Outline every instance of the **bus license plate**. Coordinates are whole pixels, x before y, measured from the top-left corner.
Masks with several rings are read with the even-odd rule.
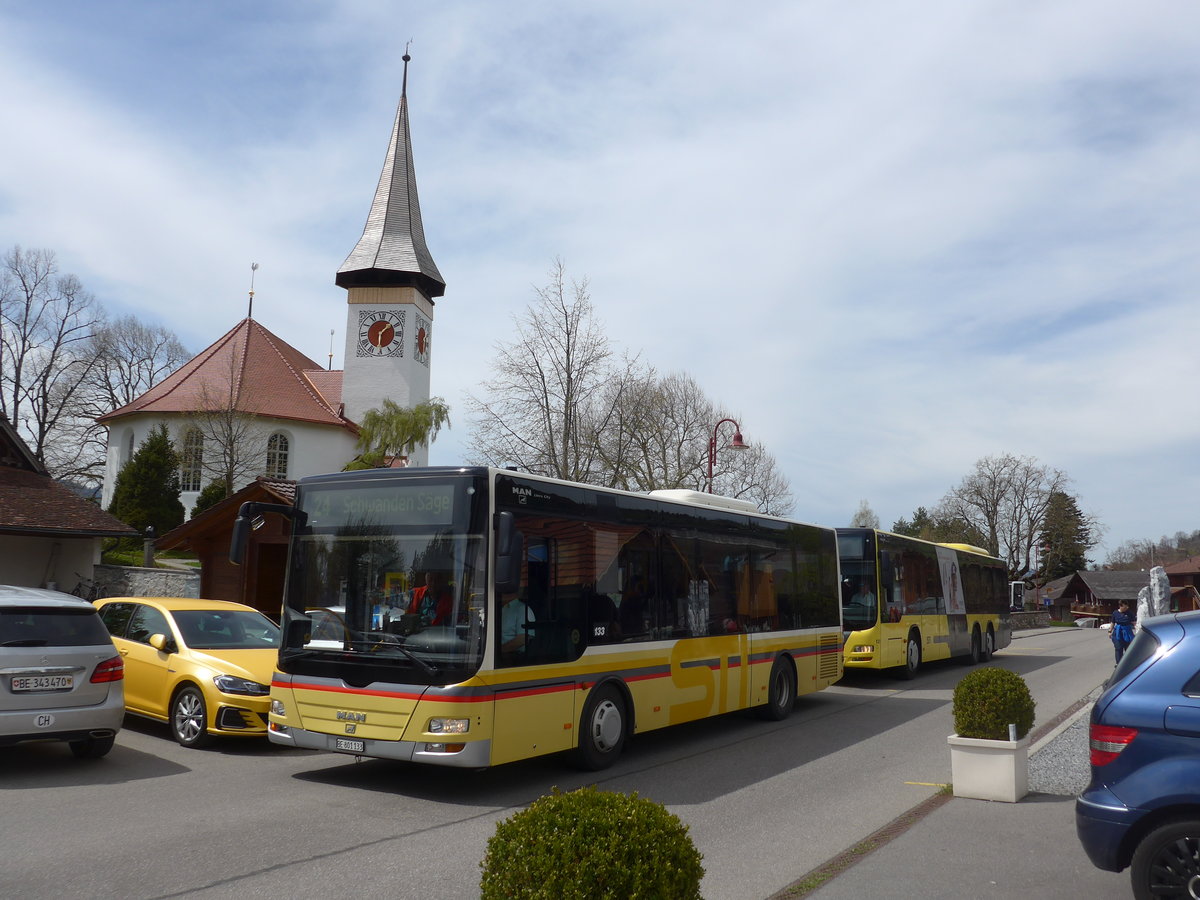
[[[351,740],[339,738],[335,740],[335,749],[339,751],[358,753],[363,753],[365,749],[365,742],[360,740]]]
[[[67,690],[73,688],[73,675],[51,675],[49,676],[13,676],[11,683],[12,692],[35,692]]]

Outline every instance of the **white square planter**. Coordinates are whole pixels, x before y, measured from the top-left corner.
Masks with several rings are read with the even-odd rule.
[[[1017,741],[1002,741],[967,738],[952,735],[947,738],[951,753],[953,796],[1015,803],[1028,793],[1028,760],[1029,736]]]

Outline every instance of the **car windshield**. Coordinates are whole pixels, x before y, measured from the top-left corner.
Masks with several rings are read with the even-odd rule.
[[[0,608],[0,646],[89,646],[110,644],[111,640],[95,609],[80,606],[80,608],[12,607]]]
[[[172,613],[184,643],[192,649],[217,650],[244,649],[266,649],[278,646],[280,633],[279,627],[260,613],[248,610],[212,609],[178,610]]]

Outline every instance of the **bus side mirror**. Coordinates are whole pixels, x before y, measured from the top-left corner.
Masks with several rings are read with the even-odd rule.
[[[505,511],[497,514],[495,566],[495,585],[497,594],[513,593],[519,590],[522,540],[521,535],[516,528],[514,514]]]
[[[250,531],[259,529],[263,523],[263,513],[276,513],[302,525],[307,521],[307,515],[293,506],[272,503],[249,501],[241,504],[232,530],[229,557],[230,562],[235,565],[241,565],[244,561],[246,548]]]
[[[234,565],[242,565],[244,561],[247,542],[250,529],[250,518],[240,515],[234,520],[229,553],[229,561]]]

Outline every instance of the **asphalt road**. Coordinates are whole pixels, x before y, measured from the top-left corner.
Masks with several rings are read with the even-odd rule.
[[[580,773],[565,758],[551,757],[473,773],[282,749],[262,741],[223,743],[212,751],[187,751],[173,743],[165,726],[129,718],[111,755],[100,761],[76,761],[65,747],[47,743],[0,750],[0,825],[4,838],[0,897],[240,898],[251,897],[466,898],[478,896],[479,862],[496,823],[556,786],[568,790],[591,782],[606,790],[635,791],[665,804],[688,824],[707,868],[702,892],[708,900],[767,898],[934,794],[949,778],[950,694],[965,668],[935,663],[910,682],[852,672],[836,687],[801,700],[791,718],[770,724],[743,713],[636,737],[616,766],[604,773]],[[1093,691],[1111,671],[1111,649],[1102,632],[1071,629],[1022,633],[993,663],[1025,675],[1044,723]]]

